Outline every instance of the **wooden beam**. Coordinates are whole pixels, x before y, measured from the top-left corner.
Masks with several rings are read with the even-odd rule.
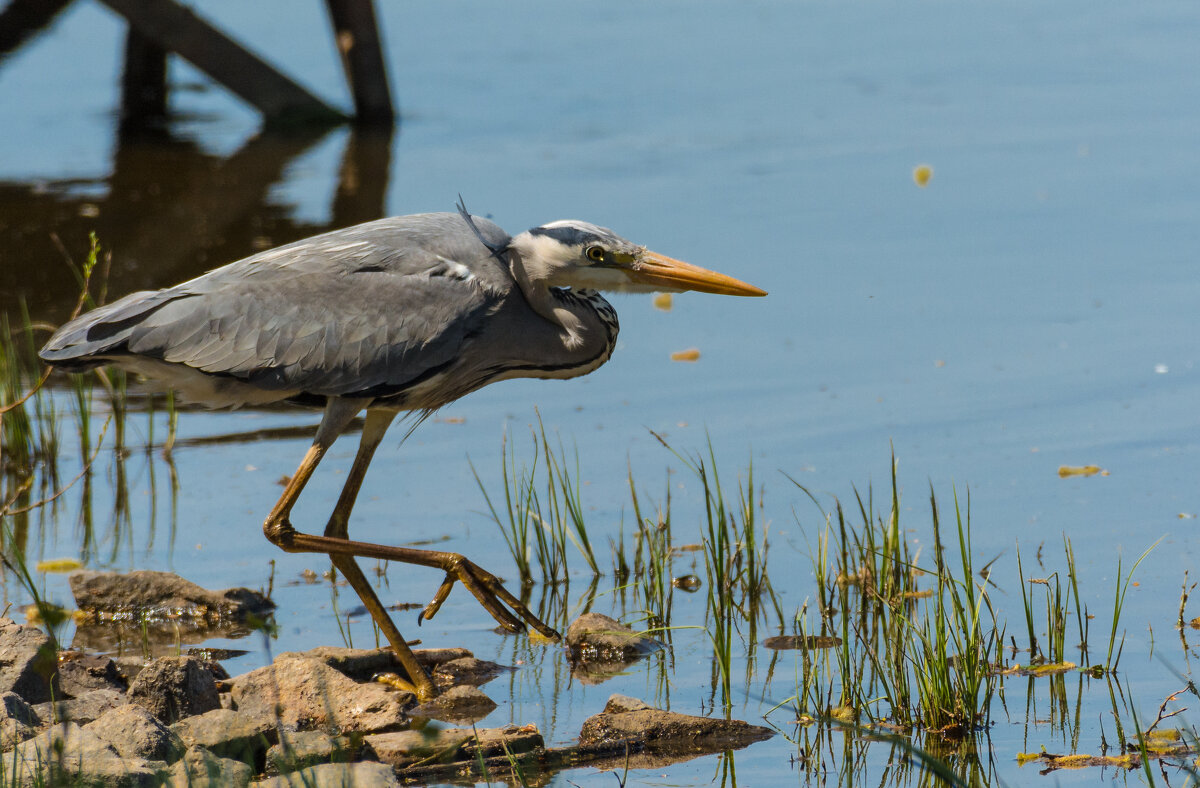
[[[164,50],[178,54],[216,81],[261,111],[269,123],[337,122],[345,119],[344,115],[329,106],[188,9],[171,0],[99,0],[126,19],[132,29]]]
[[[390,96],[386,67],[372,0],[326,0],[334,31],[335,41],[356,108],[356,121],[366,124],[391,126],[394,122],[394,112]]]

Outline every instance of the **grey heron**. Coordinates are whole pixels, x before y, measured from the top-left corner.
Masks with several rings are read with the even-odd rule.
[[[391,645],[421,699],[437,693],[355,561],[356,556],[421,565],[445,571],[444,580],[417,620],[433,618],[456,582],[461,582],[506,630],[517,632],[527,624],[552,640],[559,637],[488,572],[455,553],[350,541],[347,523],[369,462],[398,412],[416,412],[416,424],[437,409],[489,383],[512,378],[569,378],[590,373],[609,359],[619,330],[615,310],[597,291],[692,291],[758,297],[766,293],[739,280],[651,252],[595,224],[573,220],[551,222],[511,237],[493,222],[469,215],[460,203],[459,213],[433,213],[387,218],[327,233],[261,252],[170,288],[133,293],[64,324],[40,351],[41,359],[70,372],[111,364],[162,382],[190,400],[218,407],[287,402],[324,408],[314,441],[263,525],[266,538],[287,552],[325,553],[353,587]],[[322,536],[298,532],[289,520],[293,505],[335,438],[365,409],[366,414],[356,457]]]

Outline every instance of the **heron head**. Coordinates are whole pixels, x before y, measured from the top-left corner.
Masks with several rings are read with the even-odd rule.
[[[609,229],[579,220],[561,220],[533,228],[514,237],[509,247],[519,255],[529,277],[549,286],[624,292],[679,292],[691,290],[719,294],[749,296],[765,296],[765,291],[731,277],[658,254],[619,236]]]

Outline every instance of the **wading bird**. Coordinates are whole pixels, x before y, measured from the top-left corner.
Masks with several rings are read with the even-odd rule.
[[[526,623],[551,640],[559,637],[489,573],[457,554],[350,541],[348,519],[367,467],[388,426],[399,412],[416,412],[415,426],[433,411],[489,383],[512,378],[570,378],[592,372],[610,358],[618,333],[617,314],[596,291],[691,291],[759,297],[765,292],[735,279],[650,252],[604,228],[581,221],[556,221],[510,237],[498,225],[468,214],[460,202],[458,213],[435,213],[388,218],[338,230],[259,253],[168,289],[133,293],[71,321],[58,330],[39,353],[43,360],[70,372],[110,364],[162,382],[190,400],[216,407],[291,402],[325,409],[313,443],[263,525],[267,539],[287,552],[326,553],[354,588],[391,645],[420,699],[437,693],[355,561],[360,556],[433,567],[445,571],[445,579],[417,620],[432,618],[458,580],[506,630],[521,631]],[[357,455],[322,536],[297,532],[288,519],[295,502],[334,439],[365,409],[366,413]]]

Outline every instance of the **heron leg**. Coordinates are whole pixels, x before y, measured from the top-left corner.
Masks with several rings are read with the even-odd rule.
[[[264,530],[269,540],[289,552],[297,551],[293,545],[296,538],[306,536],[295,531],[288,519],[291,509],[325,452],[363,405],[335,399],[327,409],[313,444],[265,523]],[[430,679],[390,617],[351,554],[329,553],[331,561],[355,591],[385,636],[402,667],[409,676],[412,690],[422,702],[436,696],[437,692]],[[357,454],[337,504],[326,527],[325,537],[346,541],[348,519],[370,461],[383,436],[394,417],[394,412],[368,411]]]

